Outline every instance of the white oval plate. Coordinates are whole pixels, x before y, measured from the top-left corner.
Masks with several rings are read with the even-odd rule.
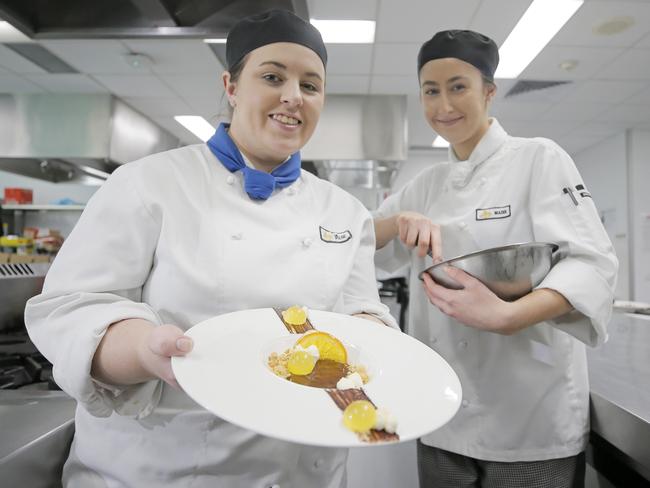
[[[288,347],[299,339],[300,335],[290,334],[273,309],[266,308],[229,313],[206,320],[192,327],[185,333],[194,339],[194,349],[186,357],[172,357],[172,368],[181,387],[197,403],[227,421],[263,435],[301,444],[334,447],[371,446],[384,444],[362,442],[355,434],[344,427],[340,410],[324,389],[301,386],[274,375],[264,362],[269,351],[282,349],[286,343]],[[377,407],[385,407],[398,418],[397,433],[401,442],[418,438],[441,427],[453,417],[460,406],[462,391],[458,377],[446,361],[434,351],[415,339],[394,329],[360,318],[330,312],[309,310],[309,319],[317,330],[328,332],[341,340],[369,371],[371,378],[363,389]]]

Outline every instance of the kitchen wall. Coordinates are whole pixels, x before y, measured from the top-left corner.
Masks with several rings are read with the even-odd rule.
[[[632,277],[632,295],[634,300],[650,303],[650,166],[650,130],[632,130],[627,132],[629,208],[629,221],[632,246],[630,256],[630,269],[633,270]]]
[[[650,130],[629,130],[607,139],[574,155],[574,159],[585,181],[592,194],[603,219],[605,227],[615,247],[619,261],[619,277],[616,295],[618,299],[650,302],[650,192],[647,187],[650,179]]]
[[[400,171],[393,185],[392,192],[396,192],[412,179],[419,173],[425,169],[436,163],[448,160],[448,149],[428,149],[426,150],[413,150],[409,151],[408,160],[402,164]]]
[[[595,202],[606,230],[614,246],[619,262],[619,274],[616,292],[616,299],[631,300],[630,251],[630,235],[628,223],[628,158],[626,134],[623,132],[606,139],[572,156]]]

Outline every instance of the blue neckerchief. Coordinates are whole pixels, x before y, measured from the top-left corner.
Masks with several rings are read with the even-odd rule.
[[[291,185],[300,175],[301,165],[300,151],[295,153],[286,161],[274,169],[270,174],[247,166],[239,150],[227,132],[230,124],[221,123],[212,137],[207,141],[207,145],[223,166],[231,172],[242,171],[244,178],[244,188],[251,199],[260,200],[266,200],[276,187],[281,188]]]

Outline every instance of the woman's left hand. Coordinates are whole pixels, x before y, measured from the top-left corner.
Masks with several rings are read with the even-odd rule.
[[[444,313],[464,324],[479,329],[509,335],[517,331],[512,325],[511,303],[503,300],[498,297],[480,281],[460,269],[448,266],[444,269],[450,277],[465,288],[461,290],[452,290],[437,284],[427,273],[423,274],[425,292],[431,303]]]

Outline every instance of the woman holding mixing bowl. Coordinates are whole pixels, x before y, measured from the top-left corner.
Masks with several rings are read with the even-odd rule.
[[[593,201],[570,157],[554,142],[541,138],[528,139],[510,136],[487,112],[497,90],[493,78],[498,62],[498,47],[488,37],[472,31],[452,30],[437,33],[421,47],[418,58],[420,97],[426,120],[434,131],[450,142],[449,161],[431,166],[382,204],[375,216],[379,267],[390,271],[411,262],[409,333],[438,351],[458,373],[464,391],[460,410],[451,422],[418,442],[418,458],[421,487],[540,487],[557,488],[583,486],[585,463],[584,453],[589,431],[589,397],[585,345],[594,346],[604,342],[611,311],[618,264],[610,241],[603,228]],[[428,249],[436,262],[484,249],[529,241],[564,243],[565,254],[533,291],[515,301],[503,301],[478,280],[457,268],[445,268],[449,276],[464,287],[459,291],[437,285],[426,272],[421,283],[417,275],[432,263],[426,256]]]

